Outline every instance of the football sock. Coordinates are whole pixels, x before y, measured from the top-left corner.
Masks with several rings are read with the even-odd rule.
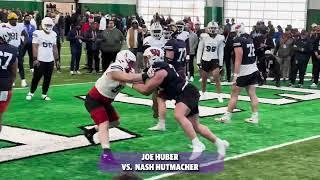
[[[110,149],[110,144],[101,144],[102,148],[105,149]]]
[[[158,125],[160,125],[162,127],[166,126],[165,125],[165,119],[159,119]]]
[[[197,137],[193,139],[192,142],[192,146],[198,146],[202,144],[198,138]]]
[[[258,112],[253,112],[251,118],[254,119],[258,119]]]
[[[223,142],[220,138],[216,137],[215,145],[218,146],[220,146],[222,143]]]
[[[227,111],[224,115],[224,117],[228,119],[229,121],[231,119],[232,115],[233,114]]]

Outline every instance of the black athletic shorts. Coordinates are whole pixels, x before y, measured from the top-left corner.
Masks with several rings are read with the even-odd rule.
[[[201,63],[201,67],[203,71],[207,72],[211,72],[217,68],[219,68],[219,60],[217,59],[213,59],[210,61],[206,61],[202,60]]]
[[[259,71],[257,71],[253,73],[245,76],[241,76],[237,78],[236,82],[236,86],[241,87],[246,87],[250,85],[254,85],[258,84],[260,75]]]
[[[177,96],[176,100],[176,104],[181,102],[185,104],[190,110],[190,113],[186,116],[188,117],[192,116],[196,114],[199,114],[199,108],[198,108],[200,96],[199,90],[193,85],[192,84],[188,84],[185,88],[182,93]]]

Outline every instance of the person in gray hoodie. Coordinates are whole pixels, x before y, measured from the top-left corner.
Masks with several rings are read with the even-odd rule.
[[[277,52],[279,59],[280,69],[283,80],[284,81],[286,81],[289,77],[289,70],[291,62],[291,58],[293,51],[293,40],[288,32],[286,32],[282,34],[279,44],[277,46]]]
[[[190,54],[190,59],[188,63],[188,69],[189,81],[193,82],[194,80],[194,58],[196,54],[199,41],[199,39],[197,35],[192,30],[191,32],[191,28],[190,27],[188,28],[189,34],[189,40]],[[190,25],[191,24],[187,24],[187,26],[190,26]]]

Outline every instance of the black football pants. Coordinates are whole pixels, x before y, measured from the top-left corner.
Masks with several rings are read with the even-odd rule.
[[[46,95],[48,91],[50,84],[53,71],[54,66],[54,62],[41,62],[40,60],[40,65],[38,66],[34,66],[34,71],[31,85],[31,89],[30,92],[33,93],[36,91],[38,84],[41,78],[43,77],[42,94]]]

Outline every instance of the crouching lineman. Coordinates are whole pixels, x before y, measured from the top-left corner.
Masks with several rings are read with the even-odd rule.
[[[220,118],[214,119],[219,122],[226,123],[230,122],[233,110],[235,109],[239,94],[243,88],[245,88],[250,98],[251,102],[252,114],[251,118],[244,120],[249,123],[258,123],[258,99],[256,95],[256,86],[258,83],[260,75],[256,63],[256,59],[254,51],[255,51],[252,39],[248,38],[247,34],[245,34],[245,28],[243,24],[236,24],[232,26],[231,31],[232,32],[237,34],[234,40],[234,44],[233,44],[235,56],[234,72],[233,76],[233,85],[232,89],[230,103],[229,101],[227,112]]]
[[[137,91],[145,95],[149,95],[153,92],[158,88],[162,97],[168,100],[176,99],[176,104],[175,108],[174,113],[175,118],[183,129],[186,134],[192,142],[193,151],[189,159],[192,160],[198,158],[205,149],[205,145],[199,140],[196,133],[198,133],[212,142],[217,146],[217,150],[219,154],[219,159],[223,158],[229,145],[227,141],[220,139],[216,136],[205,126],[201,124],[198,120],[199,111],[198,106],[199,99],[200,95],[198,89],[194,85],[190,84],[177,73],[175,69],[172,65],[162,61],[161,53],[161,49],[149,47],[144,54],[147,55],[147,58],[151,67],[155,72],[154,76],[150,79],[144,84],[140,83],[136,83],[130,86]]]
[[[11,30],[7,27],[0,27],[0,50],[1,54],[0,59],[0,131],[1,133],[2,125],[2,118],[3,114],[6,110],[10,101],[12,95],[12,91],[11,93],[13,82],[15,81],[18,64],[17,59],[18,54],[18,50],[17,48],[13,46],[8,44],[11,39],[10,35],[12,34],[12,30]]]
[[[59,60],[58,51],[56,43],[57,34],[53,30],[54,23],[52,19],[46,16],[42,21],[41,25],[43,30],[36,30],[33,34],[32,44],[33,52],[33,59],[34,71],[31,86],[30,92],[26,95],[26,100],[31,100],[37,88],[39,82],[43,75],[44,76],[42,90],[42,94],[41,98],[47,101],[52,100],[48,97],[47,92],[48,92],[54,67],[54,60],[59,66]]]
[[[202,81],[202,95],[204,95],[205,96],[207,80],[208,76],[212,75],[216,83],[216,91],[218,94],[218,100],[221,104],[223,102],[223,98],[220,93],[221,93],[220,72],[222,65],[223,67],[224,47],[225,43],[224,42],[225,37],[219,34],[218,35],[219,28],[218,24],[215,22],[209,22],[207,27],[208,29],[208,34],[203,34],[201,35],[202,37],[198,47],[197,54],[197,64],[201,64],[202,71],[201,75]]]
[[[136,74],[132,73],[134,65],[136,58],[134,54],[128,50],[122,50],[117,54],[115,62],[110,65],[109,67],[104,73],[97,81],[94,87],[89,91],[85,101],[85,106],[97,126],[91,129],[85,130],[84,133],[85,137],[89,140],[90,143],[94,144],[93,135],[98,131],[98,135],[103,151],[100,163],[105,164],[112,163],[113,159],[110,149],[109,136],[109,127],[111,127],[119,125],[119,117],[116,112],[112,104],[112,103],[119,92],[125,87],[125,83],[128,82],[132,83],[135,82],[140,82],[144,81],[148,78],[153,76],[153,72],[148,72],[141,74]]]

